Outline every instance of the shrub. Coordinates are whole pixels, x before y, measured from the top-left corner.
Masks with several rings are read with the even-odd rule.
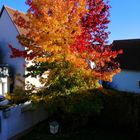
[[[46,96],[44,100],[45,101],[47,110],[49,114],[49,118],[52,119],[54,119],[62,122],[63,126],[63,127],[68,126],[69,130],[70,128],[73,129],[78,128],[86,125],[87,124],[90,117],[95,115],[99,115],[100,112],[102,108],[101,100],[100,99],[100,95],[98,90],[94,90],[93,94],[90,90],[85,90],[87,91],[81,91],[67,95],[49,96],[51,95]]]
[[[14,91],[12,92],[14,93],[7,93],[6,98],[13,104],[18,104],[26,102],[28,99],[29,101],[29,95],[28,91],[26,91],[20,87],[16,87]]]
[[[107,90],[108,92],[108,94],[104,94],[102,102],[104,107],[101,113],[100,117],[100,121],[99,121],[102,126],[107,126],[119,129],[120,130],[139,131],[140,129],[140,95],[138,94],[122,92],[115,91],[111,90]]]

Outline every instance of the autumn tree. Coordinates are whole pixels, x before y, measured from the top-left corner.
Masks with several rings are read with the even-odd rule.
[[[12,57],[24,57],[28,60],[33,62],[32,66],[28,67],[29,73],[35,76],[37,75],[41,75],[49,69],[50,73],[46,82],[50,86],[53,82],[54,84],[53,90],[55,88],[60,84],[59,88],[63,85],[69,87],[73,82],[73,85],[81,85],[78,87],[90,87],[95,86],[97,80],[111,81],[113,75],[120,71],[119,66],[115,59],[119,53],[123,53],[120,51],[116,52],[111,50],[111,45],[108,45],[108,38],[109,32],[107,31],[109,20],[109,10],[110,6],[103,0],[38,0],[27,0],[26,3],[30,6],[26,14],[28,20],[22,17],[19,12],[15,12],[15,23],[19,26],[27,30],[27,34],[22,34],[17,37],[20,43],[25,47],[25,51],[21,51],[14,48],[14,46],[9,46],[12,51]]]

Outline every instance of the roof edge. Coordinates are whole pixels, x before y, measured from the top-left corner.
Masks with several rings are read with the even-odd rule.
[[[15,11],[19,11],[20,13],[25,14],[25,13],[19,10],[18,10],[6,5],[2,5],[6,8],[8,8]]]
[[[20,33],[20,32],[17,26],[12,19],[12,18],[8,10],[6,9],[8,8],[12,9],[13,8],[11,8],[7,6],[3,5],[0,15],[0,19],[1,17],[1,16],[4,10],[5,9],[7,13],[8,14],[11,21],[15,27],[18,33],[19,35]],[[14,9],[12,10],[14,10],[17,11]]]
[[[1,16],[3,12],[3,11],[5,8],[5,6],[3,5],[0,12],[0,19],[1,17]]]
[[[115,42],[120,41],[118,42],[125,41],[140,41],[140,38],[136,38],[132,39],[123,39],[113,40],[113,42]]]

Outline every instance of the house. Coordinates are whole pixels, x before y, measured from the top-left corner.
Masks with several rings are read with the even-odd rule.
[[[39,78],[34,78],[30,77],[26,78],[24,76],[26,72],[26,68],[22,65],[29,63],[23,58],[13,58],[13,59],[10,57],[11,53],[11,49],[7,46],[10,44],[16,48],[22,50],[26,49],[18,42],[18,41],[16,37],[20,34],[26,34],[26,30],[17,26],[14,22],[14,14],[16,10],[6,6],[3,6],[0,13],[0,50],[2,61],[1,59],[1,64],[8,66],[8,72],[10,75],[11,80],[12,78],[12,83],[11,87],[14,87],[19,86],[24,88],[25,87],[25,83],[28,81],[38,87],[42,86],[38,79]],[[113,43],[113,50],[116,50],[123,49],[124,53],[123,55],[119,55],[117,58],[118,61],[122,70],[123,71],[113,77],[113,81],[111,84],[112,87],[122,91],[126,91],[140,93],[140,54],[139,56],[140,48],[140,39],[131,39],[129,40],[115,40]],[[1,78],[0,76],[0,94],[3,94],[9,91],[10,87],[8,83],[11,83],[7,77]],[[23,16],[26,20],[27,18],[25,14],[21,12],[21,16]]]
[[[117,60],[120,64],[120,66],[122,70],[120,73],[116,74],[113,78],[113,82],[111,84],[112,87],[118,90],[123,91],[131,92],[136,93],[140,93],[140,39],[130,39],[128,40],[115,40],[113,43],[113,50],[118,50],[123,49],[123,54],[118,56],[117,59]]]
[[[10,73],[10,78],[12,79],[12,83],[13,83],[11,87],[14,87],[19,86],[23,88],[25,88],[25,83],[28,81],[37,86],[38,87],[42,86],[41,85],[38,79],[30,77],[26,78],[24,77],[26,70],[24,66],[24,65],[28,63],[24,58],[12,58],[10,57],[11,53],[11,51],[9,47],[8,48],[9,44],[10,44],[16,48],[22,50],[26,49],[18,42],[17,37],[20,34],[26,34],[26,30],[17,26],[14,22],[14,13],[17,11],[9,7],[5,6],[3,6],[0,13],[0,52],[2,56],[0,57],[2,58],[1,63],[4,65],[8,65]],[[25,14],[21,12],[21,17],[22,15],[25,19],[27,18]],[[9,88],[7,88],[6,92],[7,92]],[[0,92],[0,94],[5,94],[1,92]],[[10,80],[9,83],[11,83]],[[0,91],[2,90],[1,88]]]

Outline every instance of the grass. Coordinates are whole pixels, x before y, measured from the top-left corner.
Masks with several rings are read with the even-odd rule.
[[[71,131],[71,130],[68,132],[62,132],[61,128],[59,132],[60,133],[53,135],[54,134],[50,134],[49,129],[48,123],[44,122],[34,127],[34,128],[31,132],[19,139],[20,140],[130,140],[135,139],[129,132],[129,134],[125,132],[117,131],[109,129],[103,128],[86,127],[76,131]]]

